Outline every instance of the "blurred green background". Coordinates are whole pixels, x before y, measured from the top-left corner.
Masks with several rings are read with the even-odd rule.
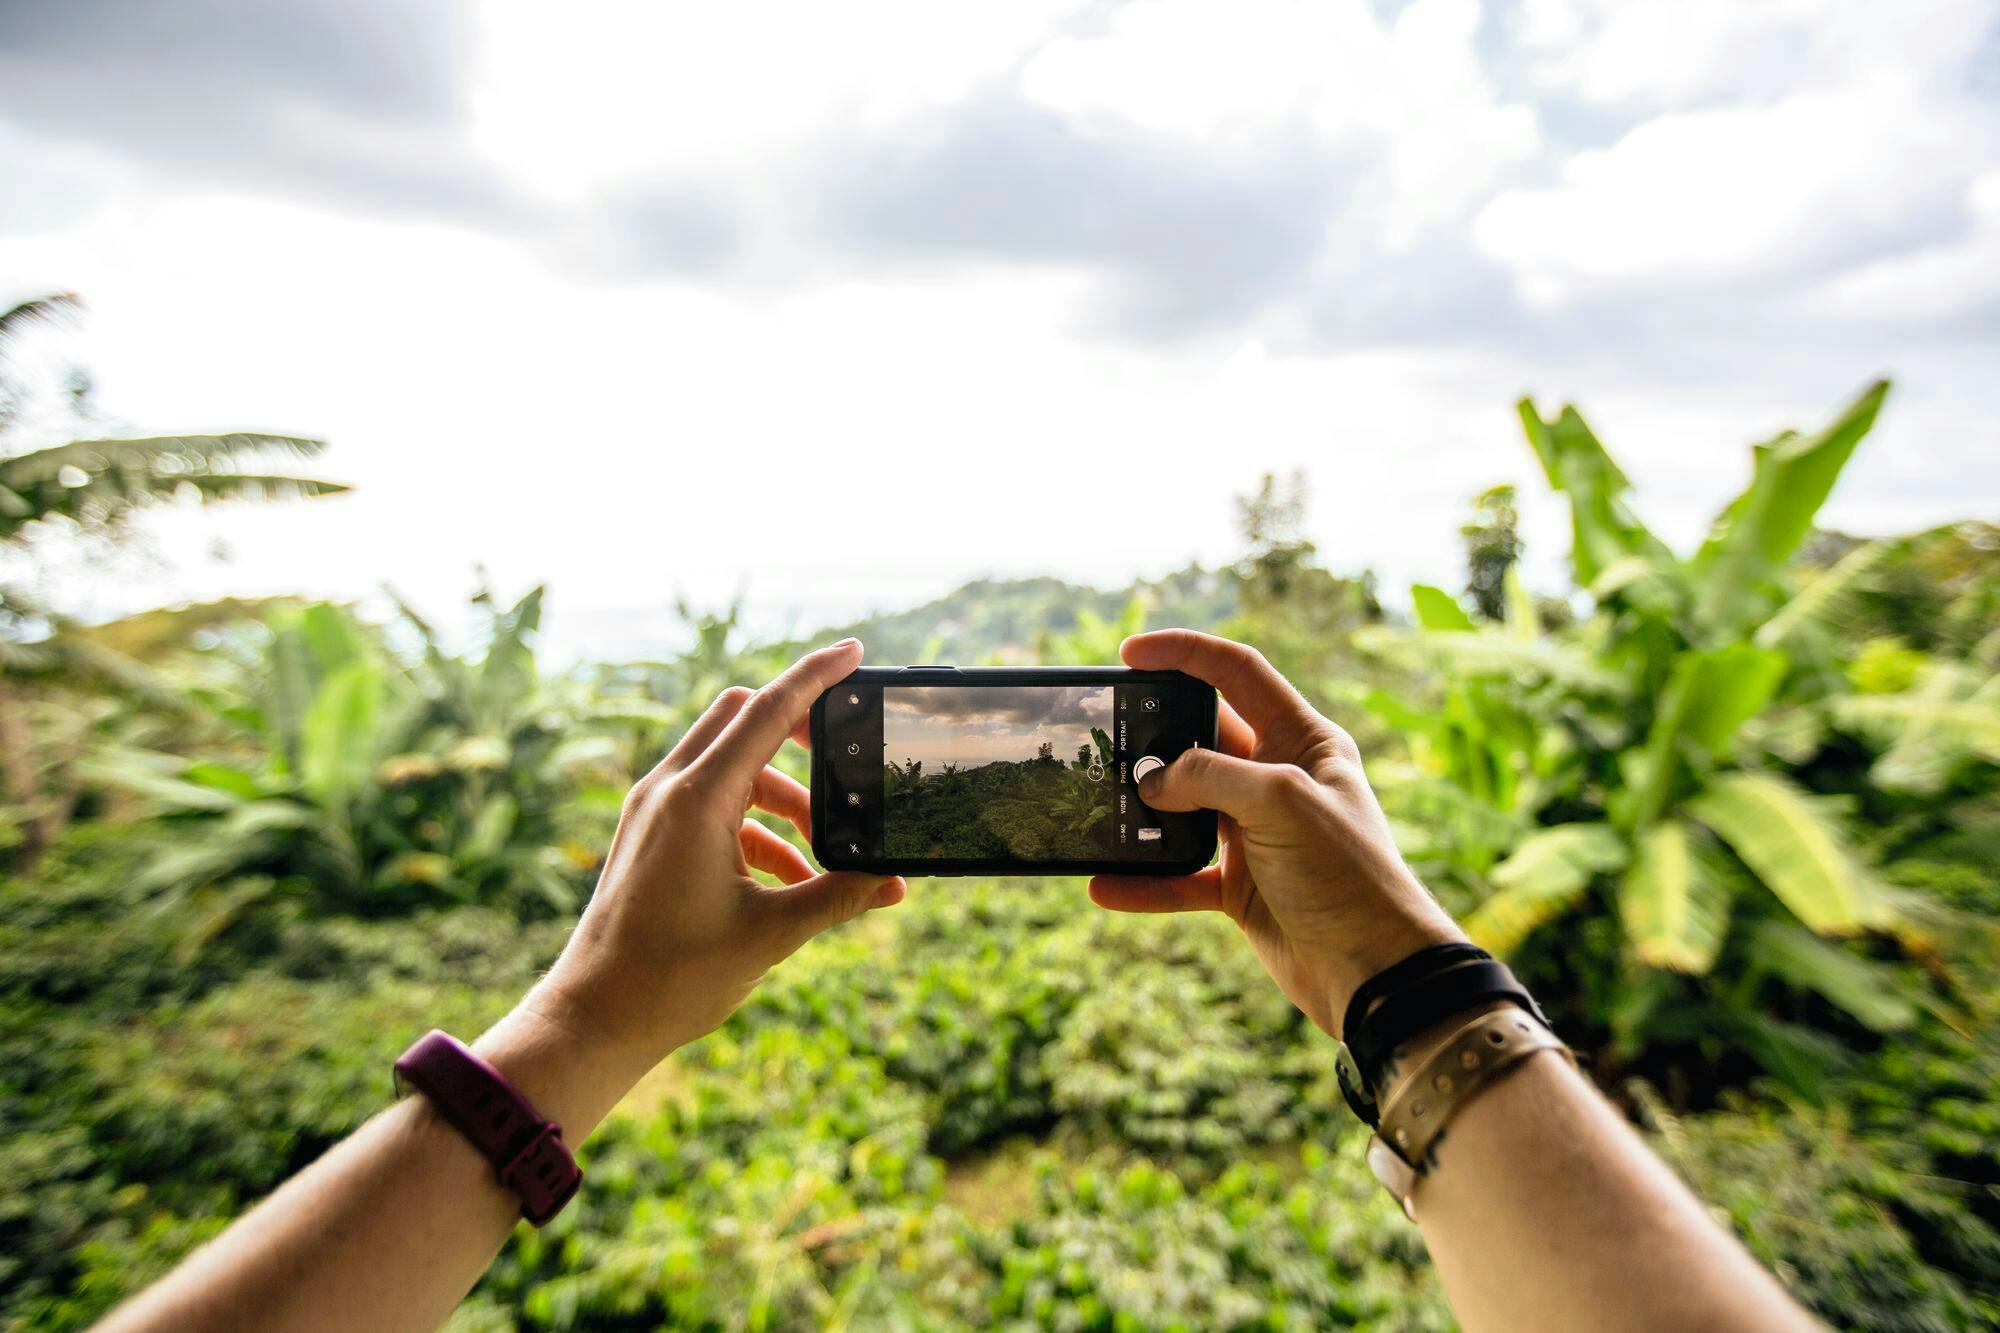
[[[1967,1329],[2000,1319],[2000,1070],[1993,921],[2000,908],[2000,528],[1973,521],[1866,542],[1814,526],[1815,514],[1885,403],[1879,383],[1819,422],[1756,447],[1752,478],[1694,552],[1673,552],[1650,532],[1613,457],[1576,412],[1521,404],[1523,441],[1574,520],[1566,586],[1526,587],[1511,488],[1469,497],[1463,586],[1412,588],[1409,616],[1388,612],[1370,574],[1326,569],[1306,538],[1304,486],[1284,476],[1244,479],[1240,560],[1109,591],[1045,580],[976,583],[930,605],[778,644],[744,641],[734,608],[682,608],[686,649],[668,660],[547,667],[535,655],[545,593],[474,599],[475,641],[452,641],[420,617],[282,600],[188,606],[87,625],[9,582],[0,601],[0,1322],[15,1328],[77,1328],[156,1275],[387,1102],[392,1056],[431,1025],[470,1036],[507,1009],[554,955],[591,887],[625,790],[723,685],[762,682],[804,645],[856,632],[876,661],[1111,662],[1125,633],[1188,624],[1251,641],[1361,741],[1408,858],[1479,939],[1512,960],[1600,1084],[1794,1292],[1838,1326]],[[1332,1076],[1333,1047],[1280,997],[1221,918],[1118,918],[1091,908],[1078,881],[941,881],[806,948],[718,1033],[677,1054],[636,1090],[586,1149],[589,1189],[545,1232],[520,1229],[455,1328],[1441,1328],[1452,1323],[1418,1236],[1368,1178]],[[314,440],[239,435],[14,443],[0,450],[0,540],[15,571],[119,542],[131,514],[165,502],[313,502]],[[62,299],[7,313],[0,336],[24,338]],[[33,386],[7,381],[3,430]]]

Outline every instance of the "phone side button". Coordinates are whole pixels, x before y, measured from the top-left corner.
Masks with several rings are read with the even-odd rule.
[[[912,665],[902,668],[906,672],[945,673],[956,673],[958,669],[954,666],[946,664],[925,664],[923,665]]]

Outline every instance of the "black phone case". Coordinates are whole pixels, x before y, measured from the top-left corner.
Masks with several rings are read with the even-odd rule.
[[[827,762],[826,699],[837,690],[852,684],[916,686],[992,686],[1172,683],[1192,690],[1203,702],[1205,715],[1188,719],[1194,734],[1208,749],[1217,745],[1217,710],[1215,689],[1199,679],[1176,671],[1143,671],[1119,667],[862,667],[816,699],[810,712],[812,843],[814,857],[825,869],[920,876],[1050,876],[1091,874],[1186,875],[1204,868],[1214,859],[1218,836],[1215,812],[1197,812],[1203,823],[1200,855],[1183,860],[1126,860],[1028,861],[1012,858],[898,860],[836,853],[821,835],[828,821],[822,803],[830,786],[821,768]]]

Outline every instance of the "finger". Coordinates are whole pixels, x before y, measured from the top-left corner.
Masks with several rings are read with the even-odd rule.
[[[677,772],[687,767],[709,747],[752,697],[752,691],[742,686],[732,686],[722,691],[657,766],[658,771]]]
[[[808,788],[767,764],[753,780],[751,804],[790,822],[803,838],[811,839],[811,800]]]
[[[1094,902],[1108,910],[1132,913],[1168,913],[1222,910],[1220,866],[1212,866],[1193,875],[1179,877],[1102,875],[1093,877],[1089,884],[1089,895]]]
[[[740,783],[767,763],[809,710],[818,695],[851,672],[861,661],[862,649],[857,640],[849,639],[804,656],[766,686],[758,690],[696,762],[695,767],[713,771],[717,780],[734,771]]]
[[[751,868],[775,875],[789,885],[811,879],[816,872],[798,850],[778,834],[755,821],[745,820],[739,832],[739,841],[745,860]]]
[[[832,926],[855,919],[865,912],[902,902],[908,887],[900,876],[887,877],[856,872],[828,872],[781,890],[771,890],[770,904],[793,948]]]
[[[1249,758],[1254,749],[1256,738],[1251,728],[1228,702],[1221,701],[1218,708],[1218,746],[1223,753],[1242,758]]]
[[[1135,669],[1181,670],[1213,685],[1258,735],[1286,725],[1317,724],[1322,720],[1292,685],[1253,648],[1237,642],[1184,629],[1168,629],[1131,636],[1121,646],[1121,659]]]
[[[1140,798],[1151,809],[1176,813],[1205,808],[1220,811],[1248,825],[1272,810],[1288,783],[1309,781],[1300,769],[1290,765],[1262,763],[1210,750],[1191,749],[1157,772],[1150,773],[1140,782]]]

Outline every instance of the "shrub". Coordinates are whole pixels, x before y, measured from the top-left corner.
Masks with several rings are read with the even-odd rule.
[[[1660,1113],[1658,1143],[1696,1191],[1730,1222],[1750,1247],[1811,1309],[1845,1327],[1881,1330],[1940,1330],[1990,1326],[2000,1318],[2000,1293],[1991,1276],[2000,1270],[2000,1236],[1968,1210],[1969,1196],[1924,1169],[1921,1156],[1901,1137],[1880,1138],[1861,1135],[1850,1113],[1837,1107],[1820,1110],[1794,1101],[1752,1104],[1737,1098],[1730,1112],[1677,1120]],[[1954,1272],[1931,1265],[1911,1222],[1949,1239],[1963,1265]]]

